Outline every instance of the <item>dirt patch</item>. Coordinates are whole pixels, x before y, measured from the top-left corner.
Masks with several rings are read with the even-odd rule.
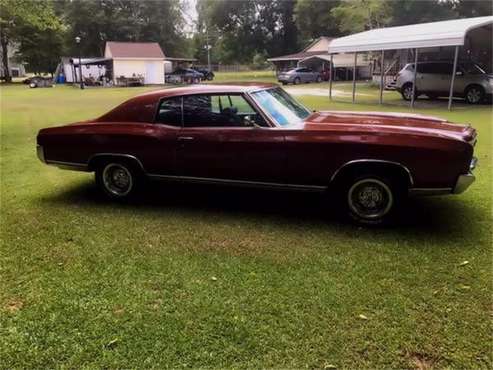
[[[409,356],[412,362],[417,370],[426,370],[433,369],[438,360],[432,356],[427,354],[419,353],[411,353]]]
[[[9,312],[11,313],[15,313],[16,312],[23,308],[24,304],[23,301],[17,298],[12,298],[14,299],[11,299],[5,304],[4,309]]]

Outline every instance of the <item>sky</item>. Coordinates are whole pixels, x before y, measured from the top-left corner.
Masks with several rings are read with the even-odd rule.
[[[194,22],[197,20],[198,16],[196,9],[197,0],[182,0],[185,5],[185,11],[184,13],[185,19],[187,23],[187,27],[186,32],[191,34],[194,30]]]

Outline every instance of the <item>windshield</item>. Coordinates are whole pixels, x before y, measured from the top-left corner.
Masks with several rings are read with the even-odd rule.
[[[259,106],[271,116],[279,125],[284,126],[293,124],[297,124],[301,122],[310,115],[310,111],[294,99],[281,88],[275,88],[271,89],[258,91],[251,94]]]

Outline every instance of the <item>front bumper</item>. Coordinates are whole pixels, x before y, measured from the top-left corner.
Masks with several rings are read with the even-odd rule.
[[[470,164],[469,172],[466,174],[459,175],[455,185],[452,192],[454,194],[458,194],[462,193],[468,189],[471,184],[475,181],[475,177],[472,172],[476,167],[477,165],[477,158],[473,157]]]
[[[475,177],[472,172],[477,165],[477,158],[473,157],[470,164],[468,173],[459,175],[453,187],[433,188],[413,188],[409,189],[409,194],[415,196],[443,195],[450,194],[458,194],[462,193],[468,189],[471,184],[475,181]]]
[[[285,75],[279,75],[278,78],[278,82],[284,82],[288,83],[293,82],[294,79],[293,76]]]

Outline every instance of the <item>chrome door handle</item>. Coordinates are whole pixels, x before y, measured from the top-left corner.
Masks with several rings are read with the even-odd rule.
[[[179,136],[178,139],[178,141],[190,141],[194,140],[194,137],[190,136]]]

